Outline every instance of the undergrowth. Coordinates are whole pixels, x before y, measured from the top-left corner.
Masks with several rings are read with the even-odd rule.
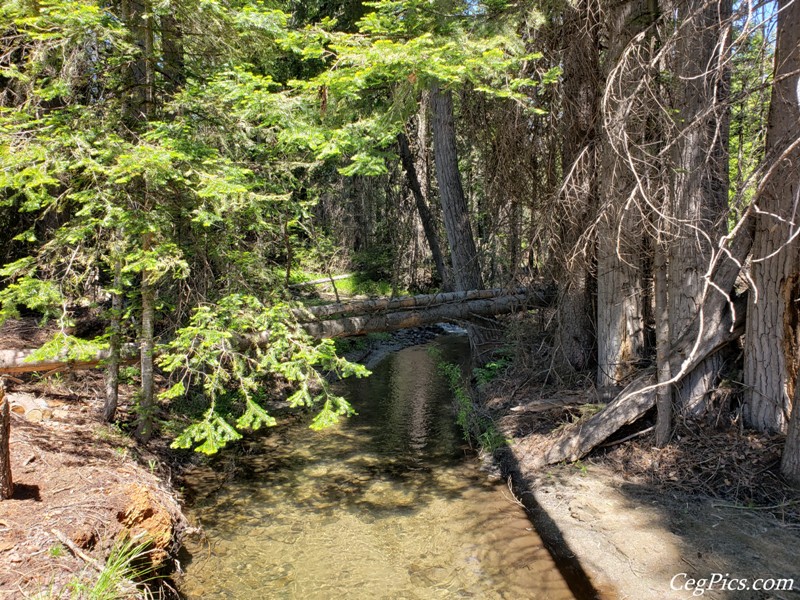
[[[464,438],[471,448],[474,440],[485,451],[491,453],[502,447],[508,445],[508,440],[503,436],[489,417],[483,413],[473,400],[465,383],[461,367],[457,364],[443,360],[439,351],[434,348],[430,351],[438,360],[438,370],[446,379],[453,394],[456,410],[456,421],[462,431]]]
[[[146,585],[158,578],[148,556],[152,544],[148,541],[127,539],[114,547],[99,572],[93,566],[87,566],[82,572],[75,576],[63,587],[52,586],[34,597],[38,600],[52,600],[66,598],[73,600],[129,600],[148,599],[154,597]]]

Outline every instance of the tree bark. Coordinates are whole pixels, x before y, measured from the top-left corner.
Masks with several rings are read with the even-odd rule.
[[[445,228],[451,253],[455,291],[464,291],[483,288],[479,262],[469,217],[469,213],[463,190],[458,164],[452,95],[450,91],[440,89],[438,84],[434,84],[431,93],[432,123],[434,150],[434,156],[440,200],[443,212]]]
[[[798,202],[800,195],[800,74],[800,1],[780,0],[777,6],[778,23],[775,56],[775,78],[769,112],[766,145],[767,162],[772,166],[755,201],[759,210],[753,247],[751,275],[754,286],[748,311],[744,371],[745,393],[743,414],[746,424],[763,431],[785,431],[789,420],[800,358],[800,246],[797,237],[800,221]]]
[[[159,17],[163,63],[162,73],[164,78],[164,90],[170,98],[184,86],[186,77],[184,59],[183,32],[177,18],[172,14],[164,14]]]
[[[2,383],[0,383],[0,501],[8,499],[12,497],[14,489],[10,460],[10,412],[9,403]]]
[[[439,279],[442,281],[445,291],[449,290],[448,274],[445,267],[444,259],[436,230],[436,225],[425,197],[419,180],[412,153],[406,135],[401,132],[398,136],[398,144],[400,157],[405,171],[408,184],[414,198],[417,210],[431,253]]]
[[[696,318],[705,285],[704,278],[719,238],[726,233],[725,215],[728,209],[728,159],[727,152],[729,121],[728,97],[729,69],[725,68],[719,52],[727,40],[720,39],[731,9],[729,0],[711,3],[706,0],[684,0],[675,5],[678,21],[677,44],[673,68],[676,74],[676,105],[679,130],[672,154],[673,172],[668,271],[669,327],[674,343]],[[676,390],[676,402],[683,413],[697,416],[706,412],[708,395],[718,379],[722,364],[721,356],[712,356],[684,378]]]
[[[556,362],[560,371],[582,371],[589,368],[593,351],[594,333],[592,301],[590,293],[590,259],[576,264],[568,264],[567,258],[580,251],[575,246],[580,243],[591,243],[582,239],[590,217],[597,211],[597,125],[599,117],[600,69],[599,12],[593,0],[582,0],[575,5],[565,4],[563,35],[566,46],[564,51],[563,100],[564,124],[562,154],[563,170],[566,176],[563,191],[559,198],[565,218],[559,220],[559,234],[553,248],[558,271],[566,281],[563,295],[558,305],[557,352]]]
[[[301,324],[303,328],[314,338],[329,338],[353,336],[420,326],[449,320],[468,321],[475,317],[489,317],[541,305],[537,298],[524,294],[517,294],[490,298],[448,303],[420,310],[409,310],[362,316],[346,317],[325,321]]]
[[[122,334],[121,328],[122,308],[122,297],[120,292],[122,285],[122,265],[120,259],[114,259],[114,269],[111,316],[109,343],[109,357],[106,369],[105,380],[105,399],[103,417],[106,422],[110,423],[114,421],[118,404],[119,371],[121,356]]]
[[[154,350],[155,346],[154,337],[155,308],[156,296],[155,287],[149,279],[152,275],[145,269],[142,273],[141,296],[141,309],[140,368],[141,384],[140,395],[137,409],[138,413],[136,435],[140,442],[146,442],[152,437],[154,422]],[[149,236],[145,236],[143,249],[146,253],[151,250]]]
[[[790,483],[796,487],[800,488],[800,410],[797,408],[800,407],[800,373],[799,371],[795,383],[793,405],[794,406],[788,427],[788,431],[781,463],[781,473]]]
[[[464,291],[483,288],[481,271],[459,170],[453,109],[452,93],[448,90],[441,90],[438,84],[434,82],[431,93],[432,126],[434,150],[434,159],[445,228],[450,250],[455,291]],[[487,322],[486,326],[468,322],[467,327],[473,359],[479,364],[486,363],[496,344],[497,326],[491,322]]]
[[[665,251],[660,241],[656,241],[653,271],[654,281],[656,336],[656,380],[659,385],[656,391],[657,419],[655,433],[657,447],[665,447],[669,441],[672,433],[673,402],[672,385],[668,382],[672,379],[669,357],[670,335],[668,312],[667,265]]]
[[[597,228],[597,384],[600,388],[619,385],[635,371],[644,347],[644,325],[642,299],[641,229],[636,225],[640,215],[634,213],[637,197],[636,185],[628,163],[622,157],[631,151],[624,139],[639,145],[645,137],[646,121],[639,113],[643,112],[639,99],[625,96],[628,89],[634,89],[643,76],[641,69],[617,69],[627,47],[651,19],[650,8],[644,0],[611,3],[606,7],[609,47],[606,52],[604,70],[609,91],[605,96],[601,146],[600,216]]]
[[[442,304],[492,298],[511,295],[526,295],[532,298],[531,302],[541,306],[550,305],[556,294],[556,288],[552,285],[543,284],[537,287],[509,289],[497,288],[482,290],[472,290],[464,292],[453,292],[400,297],[396,298],[380,298],[365,300],[359,300],[304,308],[295,310],[294,315],[301,322],[307,322],[315,320],[327,320],[333,317],[349,315],[360,315],[382,311],[391,311],[412,308],[419,310],[426,310]]]

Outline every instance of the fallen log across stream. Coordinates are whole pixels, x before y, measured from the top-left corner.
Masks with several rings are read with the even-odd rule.
[[[463,321],[475,317],[486,317],[509,313],[530,308],[550,306],[556,299],[555,286],[542,285],[528,290],[517,289],[512,291],[498,289],[434,294],[386,299],[363,300],[299,309],[293,311],[300,324],[312,337],[319,339],[354,336],[420,326],[446,321]],[[8,374],[42,371],[91,369],[102,365],[108,358],[108,350],[83,360],[70,360],[65,356],[32,362],[29,358],[35,349],[17,350],[0,350],[0,374]],[[242,339],[244,344],[263,345],[268,339],[268,334],[255,334]],[[129,344],[123,348],[123,360],[134,361],[138,352],[137,345]]]

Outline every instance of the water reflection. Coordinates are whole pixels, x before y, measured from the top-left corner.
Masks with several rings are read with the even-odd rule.
[[[194,558],[187,566],[181,591],[190,598],[385,599],[482,598],[572,598],[571,594],[522,509],[513,503],[505,486],[488,483],[467,455],[454,424],[449,392],[426,348],[415,346],[392,355],[366,380],[343,382],[344,390],[360,414],[338,427],[318,434],[301,427],[278,430],[265,439],[265,453],[246,458],[223,488],[199,501],[192,511],[207,533],[210,543],[189,548]],[[450,336],[436,341],[448,361],[467,356],[468,346],[464,337]],[[196,472],[198,495],[209,473]]]

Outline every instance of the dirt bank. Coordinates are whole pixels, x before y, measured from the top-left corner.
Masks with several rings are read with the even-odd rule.
[[[490,407],[499,426],[513,442],[503,455],[504,475],[516,475],[517,488],[534,515],[537,528],[574,571],[573,577],[596,597],[628,599],[679,599],[683,598],[778,599],[800,598],[800,496],[776,477],[779,442],[768,436],[757,436],[733,429],[710,431],[685,425],[678,435],[697,437],[659,451],[647,433],[623,443],[611,445],[604,452],[577,464],[535,467],[553,429],[591,409],[581,407],[589,396],[586,391],[553,392],[507,380],[483,392],[483,401]]]
[[[100,420],[102,401],[92,399],[103,378],[96,373],[86,373],[69,379],[68,383],[54,381],[28,385],[10,383],[8,394],[12,408],[11,439],[11,458],[15,489],[13,497],[0,504],[0,598],[23,598],[44,592],[51,598],[74,597],[77,589],[92,589],[114,548],[128,539],[150,542],[148,552],[138,561],[138,568],[152,567],[169,570],[185,521],[169,483],[169,474],[156,456],[141,449],[127,436]]]

